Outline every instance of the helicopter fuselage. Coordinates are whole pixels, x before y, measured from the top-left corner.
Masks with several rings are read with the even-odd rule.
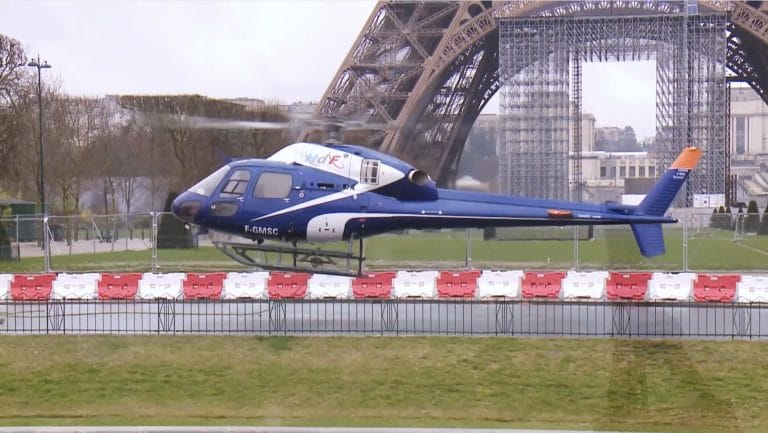
[[[661,212],[638,212],[638,207],[611,203],[595,204],[526,198],[437,188],[428,176],[399,160],[369,149],[347,145],[331,146],[297,143],[282,150],[268,159],[248,159],[228,164],[182,194],[174,201],[173,210],[178,217],[197,226],[257,240],[274,239],[289,241],[330,242],[364,237],[405,229],[473,228],[516,226],[609,225],[614,224],[647,225],[675,222]],[[687,175],[689,169],[670,169],[669,178],[672,183]]]

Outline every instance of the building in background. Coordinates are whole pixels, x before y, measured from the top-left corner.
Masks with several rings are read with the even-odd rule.
[[[645,139],[642,143],[638,142],[631,127],[609,127],[597,128],[595,115],[583,113],[581,118],[582,138],[582,172],[584,200],[593,202],[612,201],[636,202],[655,182],[659,174],[659,160],[653,152],[653,139]],[[730,95],[730,143],[732,171],[737,177],[738,182],[737,201],[745,202],[757,198],[759,203],[765,203],[760,197],[768,197],[768,107],[752,89],[747,87],[732,87]],[[499,116],[495,114],[481,114],[470,134],[459,164],[458,177],[467,176],[488,183],[491,191],[500,192],[498,184],[498,165],[494,166],[499,154],[498,127]]]
[[[738,201],[747,201],[751,198],[760,197],[768,197],[768,107],[756,93],[750,87],[732,87],[730,91],[730,139],[731,173],[736,176],[737,195]]]

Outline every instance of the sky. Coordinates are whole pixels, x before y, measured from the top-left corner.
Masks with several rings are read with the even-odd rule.
[[[0,33],[20,41],[30,57],[38,55],[53,66],[42,73],[60,82],[64,91],[74,95],[101,96],[107,94],[199,94],[216,98],[257,98],[284,103],[319,100],[374,8],[374,0],[249,0],[245,1],[163,0],[92,0],[82,1],[0,0]],[[598,126],[633,126],[639,138],[654,135],[654,68],[630,64],[610,63],[584,67],[583,111],[596,114]],[[498,97],[486,107],[486,112],[498,112]]]

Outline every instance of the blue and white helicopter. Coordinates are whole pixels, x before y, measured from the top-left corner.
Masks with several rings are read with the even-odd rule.
[[[664,254],[665,250],[661,224],[677,222],[665,214],[677,193],[701,157],[701,149],[686,147],[638,207],[609,202],[597,204],[527,198],[438,188],[428,174],[394,157],[360,146],[341,144],[318,144],[301,142],[287,146],[268,158],[239,160],[225,165],[178,196],[173,203],[172,210],[177,217],[209,234],[217,247],[240,263],[267,269],[283,269],[325,272],[325,268],[345,259],[349,269],[339,272],[332,270],[327,273],[362,273],[364,257],[363,239],[370,236],[407,229],[475,228],[521,226],[630,225],[641,253],[648,257]],[[348,241],[345,250],[327,251],[318,244]],[[354,252],[354,241],[359,241],[359,250]]]

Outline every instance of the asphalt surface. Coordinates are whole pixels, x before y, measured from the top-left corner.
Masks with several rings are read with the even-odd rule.
[[[229,433],[551,433],[589,433],[595,431],[551,430],[507,429],[452,429],[430,428],[373,428],[319,427],[201,427],[189,426],[177,427],[173,426],[167,427],[115,427],[111,426],[95,427],[57,427],[10,427],[0,428],[0,433],[216,433],[220,432]],[[619,432],[600,432],[604,433],[621,433]]]

